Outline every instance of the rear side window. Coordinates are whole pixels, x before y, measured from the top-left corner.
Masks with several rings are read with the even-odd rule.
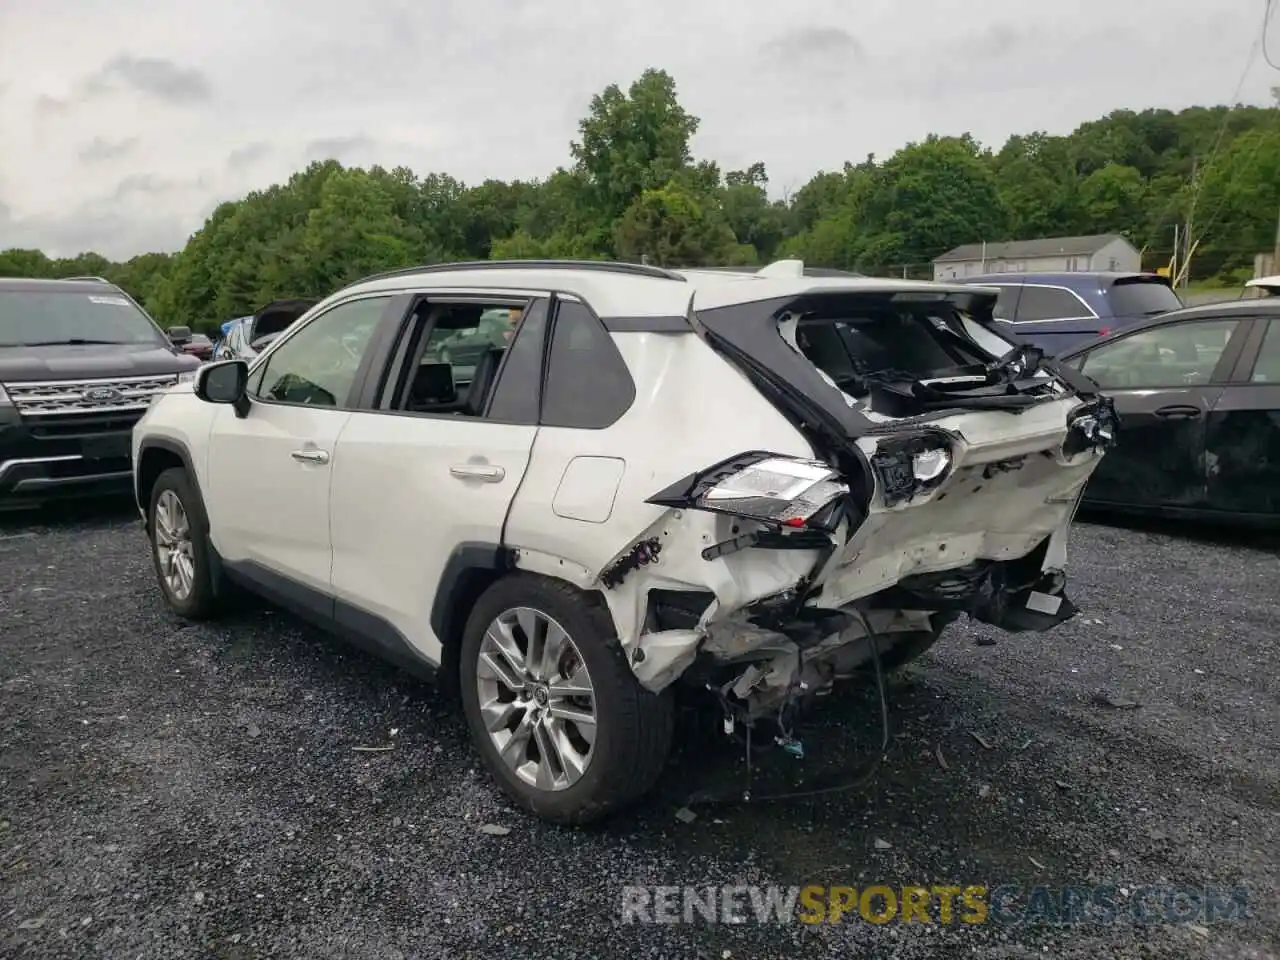
[[[1156,315],[1180,308],[1182,304],[1175,292],[1166,284],[1158,280],[1145,278],[1126,278],[1115,282],[1111,287],[1109,297],[1113,312],[1116,316],[1135,317]]]
[[[561,301],[558,305],[553,325],[543,400],[541,423],[546,426],[599,429],[610,426],[628,410],[636,397],[634,382],[610,335],[596,317],[581,302]]]
[[[1025,322],[1089,317],[1090,311],[1075,294],[1060,288],[1025,285],[1018,303],[1017,321]]]

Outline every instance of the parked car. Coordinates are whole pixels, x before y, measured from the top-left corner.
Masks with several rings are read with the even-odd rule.
[[[103,280],[52,280],[0,278],[0,507],[28,506],[59,497],[99,494],[130,489],[130,431],[154,397],[179,381],[191,379],[199,361],[180,352],[141,307],[120,288]]]
[[[262,307],[254,315],[231,320],[223,332],[223,337],[214,353],[214,359],[221,360],[237,358],[248,360],[253,358],[303,314],[319,301],[301,298],[275,300]]]
[[[1223,521],[1273,524],[1280,520],[1280,298],[1229,301],[1182,309],[1127,329],[1065,355],[1062,360],[1093,380],[1112,398],[1120,418],[1119,442],[1092,477],[1084,495],[1086,504],[1114,510],[1211,518]]]
[[[212,358],[214,350],[214,343],[207,335],[188,331],[184,328],[179,328],[184,331],[180,339],[171,339],[183,352],[201,361],[206,361]]]
[[[964,278],[961,282],[993,287],[1000,292],[995,313],[996,319],[1006,323],[1019,340],[1039,346],[1052,355],[1182,306],[1168,279],[1153,273],[1062,272],[1058,273],[1004,273]]]
[[[232,584],[257,592],[418,672],[460,685],[462,708],[477,750],[496,781],[523,807],[557,822],[593,820],[646,792],[663,768],[672,736],[676,685],[710,696],[732,729],[780,727],[843,675],[900,666],[917,656],[961,613],[1011,631],[1046,630],[1073,615],[1064,571],[1068,530],[1080,493],[1111,441],[1112,408],[1089,379],[993,332],[994,292],[962,285],[774,273],[753,278],[602,262],[500,261],[413,268],[367,278],[328,297],[255,359],[206,364],[192,388],[161,397],[134,431],[136,496],[149,534],[159,588],[174,611],[193,620],[215,614]],[[433,350],[491,310],[521,311],[513,339],[482,354],[465,391]]]
[[[1280,295],[1280,276],[1273,275],[1251,279],[1245,283],[1244,288],[1241,292],[1241,298],[1257,298],[1274,297]]]

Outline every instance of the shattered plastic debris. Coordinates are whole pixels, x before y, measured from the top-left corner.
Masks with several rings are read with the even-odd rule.
[[[486,823],[479,827],[478,832],[482,834],[493,836],[505,836],[511,833],[510,828],[496,824]]]
[[[1111,695],[1104,693],[1097,693],[1093,699],[1093,702],[1098,705],[1120,710],[1125,710],[1136,709],[1141,705],[1137,702],[1122,695]]]
[[[1035,858],[1028,856],[1028,860],[1039,870],[1044,870],[1046,869],[1045,865],[1036,860]]]
[[[676,819],[683,823],[691,823],[697,818],[697,814],[687,807],[680,807],[675,814]]]
[[[874,842],[875,849],[880,850],[888,850],[892,848],[892,844],[885,840],[877,838]]]
[[[944,771],[949,770],[949,766],[943,754],[940,744],[936,749],[936,755],[939,765]]]
[[[971,731],[971,736],[985,749],[990,750],[994,747],[986,739],[976,732]]]

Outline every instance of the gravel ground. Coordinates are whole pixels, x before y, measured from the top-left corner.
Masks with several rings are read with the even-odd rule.
[[[707,809],[687,824],[673,816],[692,788],[738,775],[738,759],[721,738],[692,737],[652,802],[598,829],[558,830],[513,812],[477,768],[454,710],[431,690],[268,609],[248,610],[216,625],[187,626],[168,613],[153,582],[140,524],[125,510],[0,524],[0,957],[353,957],[933,957],[1274,957],[1280,934],[1276,895],[1280,885],[1280,560],[1275,549],[1085,524],[1074,535],[1072,570],[1080,617],[1044,637],[1014,637],[959,624],[892,694],[893,748],[870,787],[825,799]],[[1253,920],[1211,924],[1079,926],[797,924],[619,926],[625,884],[931,884],[976,883],[1248,886]],[[765,763],[765,775],[783,777],[841,762],[861,768],[879,738],[877,713],[864,692],[854,691],[818,712],[805,760]],[[1100,692],[1140,704],[1120,710],[1094,702]]]

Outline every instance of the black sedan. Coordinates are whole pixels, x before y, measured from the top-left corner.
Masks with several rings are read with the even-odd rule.
[[[1084,504],[1122,511],[1193,516],[1251,523],[1280,524],[1280,297],[1215,303],[1173,311],[1065,353],[1060,358],[1099,384],[1113,399],[1121,421],[1117,445],[1105,457],[1088,483]]]

